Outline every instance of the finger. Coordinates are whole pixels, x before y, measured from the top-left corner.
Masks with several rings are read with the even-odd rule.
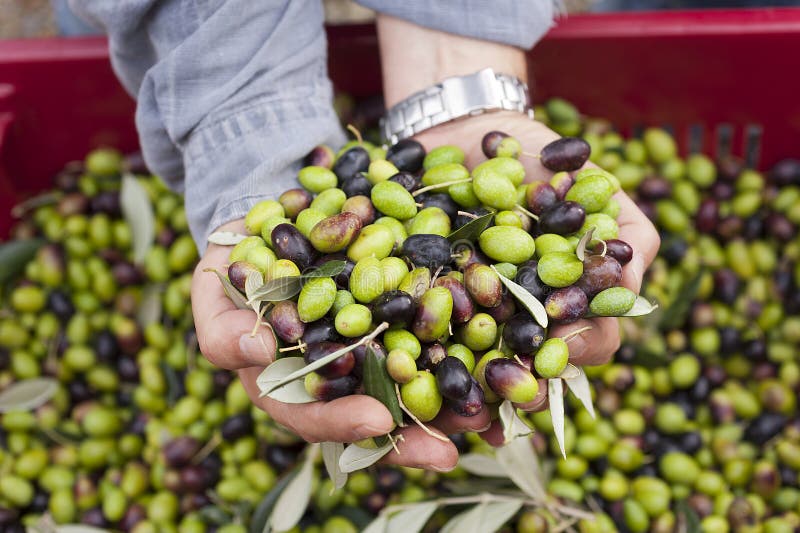
[[[564,338],[585,327],[592,328],[572,336],[568,341],[569,355],[569,361],[578,366],[587,365],[597,365],[604,364],[609,361],[620,345],[619,327],[617,319],[612,317],[599,317],[590,319],[583,319],[567,325],[557,325],[552,328],[550,335]]]
[[[445,442],[429,435],[419,426],[414,425],[403,428],[398,433],[404,438],[397,445],[399,453],[392,451],[382,459],[382,463],[433,470],[444,472],[452,470],[458,462],[458,451],[454,444],[447,438]]]
[[[481,433],[480,434],[481,438],[493,447],[500,447],[504,445],[504,440],[502,424],[499,420],[494,420],[489,429]]]
[[[276,345],[274,336],[269,328],[260,325],[254,336],[252,332],[257,318],[253,311],[237,309],[225,293],[214,272],[204,272],[208,268],[214,268],[224,274],[230,248],[211,245],[196,268],[192,279],[191,298],[198,340],[201,351],[211,362],[220,367],[228,369],[235,369],[252,366],[265,366],[273,360]]]
[[[472,431],[482,431],[488,428],[490,421],[490,416],[489,409],[484,406],[484,409],[477,415],[470,417],[466,417],[458,415],[445,406],[440,413],[431,424],[447,435]]]
[[[621,192],[614,196],[620,204],[620,214],[618,218],[619,230],[619,238],[631,245],[633,252],[632,260],[623,269],[622,284],[638,294],[642,284],[644,274],[646,269],[656,256],[660,245],[660,238],[653,224],[636,205],[627,194]]]
[[[259,390],[256,384],[256,378],[263,369],[256,367],[239,370],[239,376],[248,394],[257,406],[265,410],[277,422],[283,425],[308,442],[351,442],[374,436],[384,435],[392,431],[395,425],[389,412],[377,399],[363,395],[351,395],[328,402],[317,402],[302,404],[288,404],[268,398],[259,398]]]
[[[541,411],[546,409],[548,405],[548,381],[545,379],[538,379],[538,389],[536,397],[532,401],[524,403],[515,404],[516,407],[525,411]]]

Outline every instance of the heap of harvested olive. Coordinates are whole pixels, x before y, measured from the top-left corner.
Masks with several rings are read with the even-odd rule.
[[[546,468],[544,481],[552,497],[591,508],[595,518],[565,523],[545,508],[524,506],[500,529],[504,532],[537,533],[572,528],[583,533],[622,531],[663,533],[675,531],[788,533],[800,526],[800,420],[798,414],[800,327],[800,240],[800,163],[788,159],[762,174],[727,156],[716,162],[697,153],[682,160],[669,133],[648,129],[642,138],[624,139],[603,120],[584,120],[568,102],[553,100],[535,114],[563,136],[580,134],[591,146],[591,160],[613,173],[660,229],[663,245],[647,276],[642,295],[660,308],[644,319],[623,319],[624,343],[612,364],[584,368],[591,380],[597,419],[568,395],[564,459],[548,412],[522,416],[537,430],[530,438]],[[239,382],[194,352],[187,286],[196,255],[187,233],[181,200],[131,162],[155,214],[155,241],[142,264],[135,261],[133,225],[119,215],[120,155],[104,150],[91,153],[84,165],[70,165],[56,177],[55,189],[21,206],[26,214],[9,242],[0,247],[3,288],[0,332],[0,530],[16,533],[50,523],[81,523],[114,531],[259,533],[276,497],[286,486],[302,445],[253,407]],[[443,497],[514,491],[512,481],[467,474],[467,463],[448,474],[379,466],[353,473],[339,491],[317,463],[306,512],[292,533],[355,533],[388,505],[409,505]],[[494,456],[494,451],[475,434],[451,437],[463,455]],[[32,403],[6,398],[5,393],[40,377],[47,380]],[[424,530],[439,531],[461,507],[438,508]],[[385,159],[382,149],[363,144],[374,159]],[[510,139],[502,150],[519,150]]]
[[[537,378],[557,378],[566,370],[570,354],[565,339],[547,336],[548,323],[569,323],[588,316],[624,316],[633,308],[638,296],[620,284],[623,266],[632,258],[632,247],[617,238],[619,205],[612,195],[621,188],[616,176],[594,167],[580,170],[591,154],[589,144],[578,138],[563,138],[543,147],[540,164],[556,173],[550,182],[527,183],[518,140],[496,130],[485,135],[482,144],[487,160],[470,170],[463,165],[465,155],[457,146],[440,146],[427,153],[420,143],[407,139],[388,148],[384,154],[369,153],[358,140],[347,145],[335,156],[327,146],[316,147],[298,177],[302,187],[284,192],[277,200],[265,200],[252,207],[244,222],[251,236],[242,236],[230,253],[229,280],[267,320],[284,347],[283,357],[293,357],[289,347],[296,346],[308,366],[327,358],[303,376],[309,400],[330,400],[361,391],[371,395],[370,379],[362,380],[365,354],[370,351],[399,386],[399,396],[410,415],[423,423],[434,419],[444,405],[463,416],[471,416],[504,399],[520,405],[534,400],[539,389]],[[287,278],[304,280],[298,294],[279,292]],[[329,275],[313,269],[339,266]],[[264,391],[275,392],[284,381]]]

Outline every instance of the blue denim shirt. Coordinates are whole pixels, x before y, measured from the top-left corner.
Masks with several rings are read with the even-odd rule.
[[[327,75],[323,8],[319,0],[69,0],[73,11],[108,32],[112,66],[125,87],[137,101],[136,122],[144,157],[150,169],[185,196],[189,225],[200,250],[204,250],[209,233],[222,224],[243,216],[259,200],[277,197],[282,191],[297,186],[295,181],[302,157],[318,144],[340,145],[345,139],[332,106],[332,87]],[[437,30],[529,48],[550,28],[557,8],[553,0],[361,0],[362,5]]]

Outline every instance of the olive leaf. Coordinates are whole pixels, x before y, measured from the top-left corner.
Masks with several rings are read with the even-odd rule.
[[[481,453],[467,453],[459,457],[459,466],[469,473],[475,475],[485,477],[498,477],[502,478],[507,477],[506,471],[500,463],[494,458]]]
[[[155,238],[155,217],[153,207],[146,190],[133,174],[125,174],[122,179],[120,194],[120,205],[122,213],[132,232],[133,250],[133,259],[136,264],[142,264],[148,251],[151,247]]]
[[[245,282],[245,295],[249,304],[260,318],[260,313],[261,301],[256,300],[254,301],[252,297],[253,293],[261,287],[264,283],[263,276],[259,271],[252,271],[247,276]]]
[[[381,513],[371,522],[363,529],[362,533],[385,533],[388,523],[389,518],[385,514]]]
[[[590,415],[595,419],[595,413],[592,401],[591,392],[591,388],[587,377],[584,371],[580,368],[570,364],[560,376],[567,385],[569,389],[581,402]]]
[[[683,288],[672,303],[665,309],[658,326],[662,331],[665,331],[679,327],[684,323],[701,285],[705,272],[702,268]]]
[[[88,526],[84,524],[66,524],[64,525],[60,525],[49,531],[53,531],[56,533],[108,533],[108,530],[91,526]]]
[[[304,273],[300,276],[303,280],[323,277],[333,277],[343,272],[346,267],[346,261],[342,260],[333,260],[325,263],[321,266],[308,272]]]
[[[501,281],[509,290],[512,294],[532,315],[539,325],[545,328],[548,326],[548,315],[542,303],[527,290],[513,281],[500,274],[493,264],[491,267],[499,277]]]
[[[162,305],[162,296],[165,288],[163,284],[152,284],[145,287],[143,291],[139,307],[137,311],[137,320],[141,327],[145,327],[152,323],[156,323],[161,321],[163,308]]]
[[[276,302],[290,299],[299,294],[302,288],[302,280],[301,276],[288,276],[276,278],[265,283],[260,287],[252,292],[251,296],[246,301],[247,305],[256,301],[261,302]]]
[[[526,436],[534,432],[518,415],[517,411],[512,402],[508,400],[504,400],[499,409],[499,416],[503,427],[504,445],[517,438]]]
[[[285,377],[305,367],[305,363],[302,357],[287,357],[277,360],[272,363],[263,370],[256,380],[257,385],[262,393]],[[290,383],[286,386],[276,390],[268,395],[272,398],[283,403],[308,403],[316,401],[306,390],[303,381],[298,380]]]
[[[20,218],[33,209],[56,203],[62,198],[64,193],[60,190],[56,190],[40,194],[29,198],[12,207],[10,213],[13,218]]]
[[[641,296],[637,296],[632,308],[622,316],[629,317],[643,316],[651,313],[658,308],[658,304],[654,304],[650,303],[647,299]]]
[[[269,526],[277,532],[288,531],[298,524],[308,507],[311,496],[314,473],[314,463],[318,454],[319,444],[309,444],[306,448],[304,461],[300,469],[278,498],[268,521]]]
[[[0,392],[0,413],[12,411],[26,411],[34,409],[44,404],[54,396],[58,389],[58,381],[52,378],[42,377],[18,381],[13,383]]]
[[[357,342],[329,354],[282,378],[276,383],[261,392],[261,397],[266,396],[274,397],[273,392],[291,382],[299,379],[329,363],[341,356],[354,350],[358,347],[370,341],[386,329],[388,328],[389,324],[384,322],[369,334]]]
[[[386,369],[386,357],[382,354],[377,354],[371,347],[367,347],[363,368],[363,380],[364,390],[366,394],[380,401],[390,412],[394,421],[398,425],[402,425],[403,421],[403,414],[398,401],[394,386],[394,381],[389,375]]]
[[[494,217],[494,213],[489,213],[472,220],[466,224],[449,234],[447,238],[452,244],[460,241],[468,241],[472,242],[476,240],[485,229],[489,227]]]
[[[300,468],[296,468],[281,478],[276,484],[264,497],[255,509],[250,520],[249,533],[263,533],[270,528],[268,520],[278,498],[286,487],[297,474]]]
[[[563,457],[566,458],[565,445],[565,417],[564,410],[563,387],[561,377],[548,379],[548,391],[549,407],[555,435],[561,452]]]
[[[33,258],[40,247],[44,244],[44,240],[39,238],[29,239],[11,241],[6,243],[0,244],[0,285],[17,276],[24,268],[27,263]]]
[[[365,468],[372,465],[393,450],[393,443],[390,441],[385,444],[377,448],[365,448],[352,444],[346,447],[339,460],[339,467],[342,472],[349,473]]]
[[[219,231],[211,234],[207,239],[209,243],[226,246],[232,246],[237,244],[244,240],[248,236],[239,233],[224,231]]]
[[[519,500],[480,503],[472,508],[455,516],[443,526],[440,533],[482,533],[496,531],[515,515],[522,506],[523,502]]]
[[[183,386],[180,378],[179,378],[176,370],[164,360],[160,360],[159,364],[167,384],[167,389],[166,393],[168,405],[173,406],[178,399],[182,396]]]
[[[504,470],[508,478],[527,495],[538,501],[545,501],[547,496],[544,481],[544,475],[533,447],[529,439],[516,439],[497,449],[495,453],[497,461]]]
[[[348,475],[339,469],[339,460],[344,450],[344,444],[337,442],[322,442],[321,446],[323,461],[329,477],[334,484],[335,489],[342,489],[347,481]]]
[[[682,531],[685,533],[701,533],[701,523],[697,514],[688,504],[686,500],[680,500],[676,502],[675,511],[678,524],[678,531]]]
[[[394,514],[389,518],[386,530],[387,533],[419,533],[423,528],[438,507],[437,502],[423,502],[415,504],[399,512]]]
[[[216,274],[223,287],[225,293],[231,301],[235,304],[237,308],[246,310],[250,309],[246,299],[232,284],[228,278],[217,270],[213,268],[206,268],[203,272],[212,272]]]
[[[592,227],[582,236],[578,243],[576,247],[575,253],[579,260],[584,261],[586,253],[586,248],[591,241],[594,232],[596,228]]]

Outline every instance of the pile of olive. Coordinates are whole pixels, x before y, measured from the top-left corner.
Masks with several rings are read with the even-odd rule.
[[[538,431],[531,440],[544,457],[555,465],[548,489],[566,501],[592,502],[604,510],[595,522],[580,522],[581,532],[622,531],[661,533],[691,528],[692,517],[699,520],[699,531],[712,533],[734,531],[790,532],[800,527],[800,414],[796,405],[800,386],[800,307],[798,301],[800,246],[800,162],[786,159],[764,174],[747,168],[737,158],[725,157],[716,162],[699,153],[680,159],[674,139],[662,129],[648,129],[641,138],[624,139],[603,121],[591,119],[584,124],[583,138],[592,146],[591,160],[611,171],[660,229],[663,245],[646,278],[643,295],[660,303],[661,314],[623,323],[624,341],[612,364],[585,368],[595,388],[596,421],[576,401],[566,423],[568,457],[561,458],[549,416],[539,413],[529,417]],[[547,531],[557,523],[547,511],[534,510],[519,517],[517,532]],[[580,120],[576,111],[558,100],[554,109],[565,125]],[[539,119],[547,117],[550,103],[536,112]]]
[[[384,151],[353,140],[336,154],[323,145],[312,151],[297,178],[303,187],[286,191],[277,199],[257,203],[246,216],[247,235],[230,252],[229,281],[244,294],[249,276],[257,272],[267,285],[338,260],[346,266],[337,276],[308,279],[295,299],[280,300],[265,315],[285,349],[296,345],[308,365],[346,346],[384,323],[390,328],[369,345],[385,360],[388,373],[399,385],[402,401],[414,417],[424,422],[434,419],[443,405],[464,416],[476,415],[488,404],[507,399],[517,403],[531,402],[538,392],[537,378],[554,378],[563,372],[570,356],[564,339],[547,337],[547,330],[504,289],[504,281],[513,280],[541,302],[550,322],[568,323],[587,316],[620,316],[631,310],[637,295],[620,285],[623,265],[632,258],[631,246],[617,239],[619,203],[611,196],[620,188],[615,176],[596,168],[579,170],[590,156],[589,144],[579,138],[562,138],[544,147],[540,156],[542,165],[556,173],[550,182],[524,183],[525,173],[518,140],[496,131],[488,133],[481,144],[488,159],[469,171],[463,164],[465,155],[457,146],[440,146],[428,152],[415,140],[403,140]],[[359,391],[366,347],[361,346],[305,376],[307,393],[319,400],[329,400]]]

